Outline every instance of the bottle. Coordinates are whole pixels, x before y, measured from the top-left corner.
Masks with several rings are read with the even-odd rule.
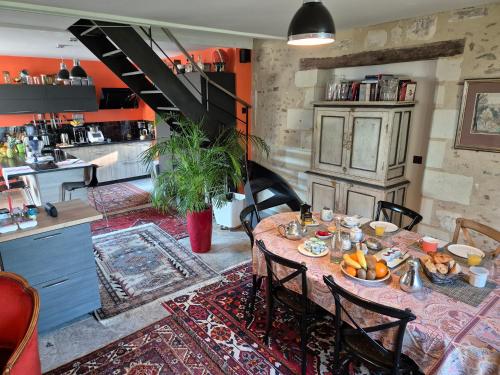
[[[204,69],[204,63],[203,63],[201,55],[199,55],[198,58],[197,65],[202,72]]]
[[[332,243],[331,262],[332,262],[339,265],[342,260],[343,252],[343,245],[341,231],[341,226],[340,224],[341,218],[337,216],[335,218],[335,233],[333,237],[332,238]]]
[[[188,73],[193,71],[193,66],[191,62],[191,61],[188,60],[186,64],[185,65],[185,72]],[[194,55],[191,55],[191,58],[194,62]]]

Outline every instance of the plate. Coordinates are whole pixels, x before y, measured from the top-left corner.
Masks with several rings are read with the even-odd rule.
[[[318,257],[322,257],[328,254],[329,252],[329,248],[327,248],[322,252],[318,254],[314,254],[305,249],[304,244],[300,244],[298,247],[298,251],[302,254],[306,256],[311,257],[317,258]]]
[[[347,277],[367,286],[378,286],[385,283],[391,276],[391,272],[389,269],[387,274],[384,278],[373,280],[366,280],[360,279],[349,274],[344,270],[344,261],[341,261],[340,265],[342,273]]]
[[[453,244],[448,246],[448,251],[455,255],[463,258],[467,258],[470,253],[478,255],[484,258],[485,254],[485,253],[479,249],[476,248],[471,246],[459,244]]]
[[[385,260],[390,270],[398,266],[402,263],[406,261],[410,256],[409,252],[402,253],[400,249],[396,248],[385,248],[374,255],[379,260]],[[403,255],[403,257],[400,256]]]
[[[394,232],[398,230],[399,228],[398,226],[394,224],[389,222],[379,221],[374,221],[370,223],[370,227],[375,230],[375,226],[378,225],[384,225],[385,227],[385,232],[388,233]]]

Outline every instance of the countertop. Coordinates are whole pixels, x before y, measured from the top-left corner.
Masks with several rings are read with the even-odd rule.
[[[63,145],[59,144],[56,148],[63,149],[68,149],[86,147],[104,146],[120,144],[137,143],[146,143],[144,142],[151,143],[153,139],[149,139],[143,140],[137,139],[135,140],[113,141],[109,142],[89,143],[79,144],[67,145]]]
[[[13,158],[8,158],[5,156],[0,158],[0,165],[3,171],[4,178],[6,178],[6,172],[9,178],[25,175],[30,175],[42,173],[48,173],[56,171],[83,168],[85,168],[92,164],[86,162],[80,161],[73,164],[67,164],[45,169],[37,169],[37,164],[30,164],[26,162],[25,158],[15,154]],[[64,155],[60,155],[58,162],[63,162],[69,160],[77,159],[69,154]],[[14,169],[20,167],[26,167],[19,170]],[[39,163],[40,166],[46,165],[46,163]]]
[[[103,215],[87,204],[80,200],[72,200],[53,204],[58,209],[58,217],[54,218],[47,215],[43,207],[39,207],[39,213],[37,217],[38,225],[35,227],[23,230],[20,229],[14,232],[4,234],[0,234],[0,243],[25,237],[44,233],[50,231],[57,230],[102,219]]]

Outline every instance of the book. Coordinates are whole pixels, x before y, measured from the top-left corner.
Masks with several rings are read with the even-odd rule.
[[[416,82],[410,82],[412,83],[407,83],[406,87],[405,98],[404,96],[404,101],[414,101],[415,98],[416,88],[417,85]]]

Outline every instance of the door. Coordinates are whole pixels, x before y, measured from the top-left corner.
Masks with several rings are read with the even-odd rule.
[[[411,114],[411,110],[406,110],[404,111],[395,111],[392,116],[393,117],[388,158],[388,163],[387,180],[394,180],[400,178],[404,178],[407,158],[408,140],[410,128]]]
[[[338,212],[339,210],[338,204],[339,200],[339,188],[337,182],[333,179],[325,177],[311,175],[309,178],[309,201],[312,207],[312,212],[319,212],[325,207],[332,209],[334,211]]]
[[[345,206],[345,211],[347,215],[358,215],[373,219],[375,215],[378,201],[384,198],[384,194],[383,190],[376,189],[363,186],[346,183],[343,189],[343,198]]]
[[[388,132],[389,132],[388,111],[371,111],[357,110],[351,114],[349,121],[349,137],[346,147],[348,157],[346,161],[346,174],[352,176],[367,178],[375,180],[383,180],[387,166],[386,164],[389,141]]]
[[[334,173],[344,173],[346,155],[345,144],[348,128],[349,110],[342,110],[322,109],[320,108],[315,110],[315,115],[313,139],[313,146],[312,169],[316,171]]]

